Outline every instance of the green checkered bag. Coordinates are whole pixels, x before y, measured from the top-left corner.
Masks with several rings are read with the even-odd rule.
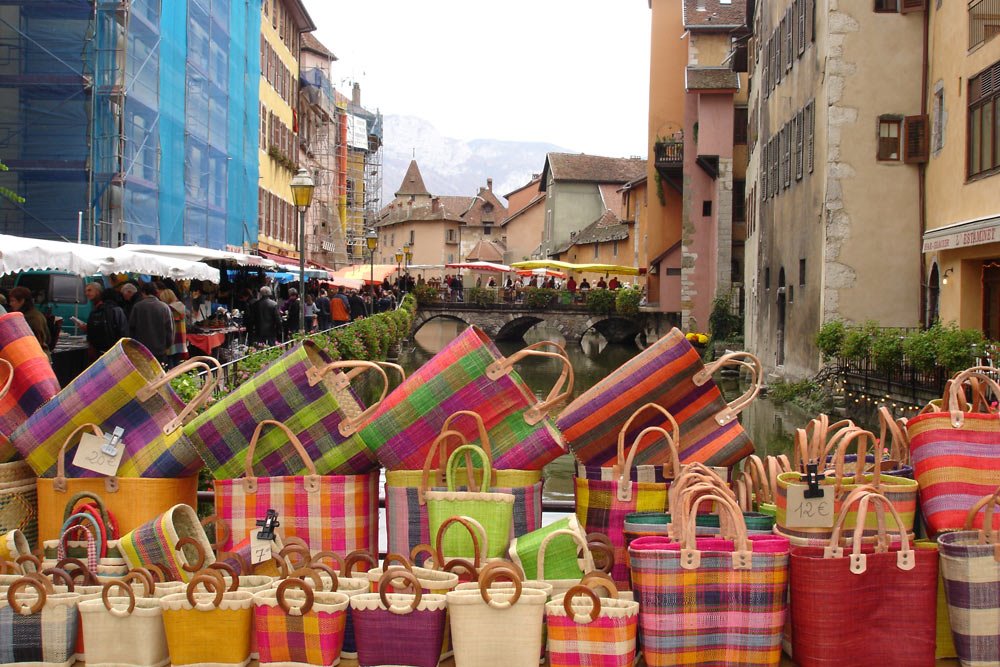
[[[574,514],[510,541],[509,555],[512,562],[519,566],[526,579],[531,580],[537,579],[546,581],[571,580],[576,584],[584,574],[594,569],[593,559],[587,541],[587,537]],[[583,568],[578,553],[582,549]]]
[[[490,458],[481,447],[474,445],[463,445],[454,450],[448,460],[446,472],[447,491],[427,491],[425,495],[430,533],[435,539],[434,548],[450,557],[476,558],[476,551],[470,535],[456,531],[451,531],[439,536],[439,527],[452,516],[465,516],[473,518],[483,526],[486,532],[487,544],[483,549],[487,558],[503,556],[507,550],[515,500],[515,495],[508,493],[490,492],[490,485],[492,467]],[[460,462],[467,452],[479,458],[482,464],[483,474],[479,491],[457,491],[456,479]]]

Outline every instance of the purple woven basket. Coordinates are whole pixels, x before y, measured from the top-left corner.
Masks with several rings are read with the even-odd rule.
[[[406,613],[395,613],[379,605],[379,594],[362,594],[352,598],[351,608],[359,665],[407,665],[413,667],[436,667],[440,661],[447,613],[443,595],[422,595],[422,601],[438,608],[417,609]]]

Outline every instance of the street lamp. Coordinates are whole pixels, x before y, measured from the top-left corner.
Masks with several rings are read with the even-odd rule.
[[[370,264],[371,268],[370,277],[370,281],[374,286],[374,253],[378,245],[378,233],[372,228],[367,231],[365,235],[366,244],[370,254]]]
[[[291,180],[290,185],[294,205],[297,207],[299,215],[299,300],[299,330],[304,333],[305,329],[304,300],[305,296],[305,257],[306,253],[305,238],[305,214],[311,203],[315,184],[308,171],[301,167]]]
[[[397,249],[395,254],[395,258],[397,263],[397,285],[399,280],[401,277],[401,271],[402,263],[404,256],[402,249]]]
[[[404,272],[408,277],[408,270],[413,258],[413,250],[412,246],[409,242],[404,244],[403,248],[405,257]],[[404,281],[404,291],[408,291],[409,285],[409,281],[408,279]]]

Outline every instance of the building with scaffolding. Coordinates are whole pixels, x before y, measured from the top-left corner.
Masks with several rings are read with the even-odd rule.
[[[11,169],[0,175],[0,183],[25,199],[24,203],[0,202],[0,232],[56,239],[77,239],[110,247],[124,243],[194,244],[207,247],[242,246],[257,241],[253,194],[258,178],[257,148],[260,12],[244,3],[221,0],[166,2],[159,0],[13,0],[0,6],[0,157]]]

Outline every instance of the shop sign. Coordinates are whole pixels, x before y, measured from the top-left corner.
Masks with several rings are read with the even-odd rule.
[[[968,225],[966,229],[961,229],[967,225],[957,226],[951,233],[941,234],[936,229],[926,234],[923,243],[923,253],[936,252],[992,243],[1000,241],[1000,219],[993,218],[988,221],[980,221]]]

